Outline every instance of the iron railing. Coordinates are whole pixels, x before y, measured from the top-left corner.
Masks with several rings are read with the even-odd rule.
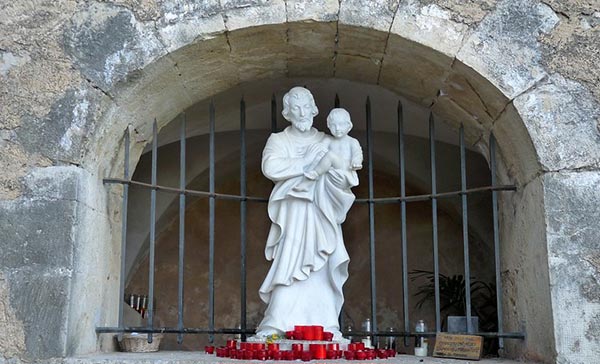
[[[124,169],[123,178],[104,178],[104,184],[119,184],[123,186],[122,219],[121,271],[119,286],[120,298],[124,297],[128,194],[130,185],[151,190],[149,253],[148,322],[147,327],[125,327],[123,321],[123,298],[118,301],[118,327],[96,327],[96,333],[118,333],[133,332],[148,333],[148,341],[152,342],[152,333],[177,333],[178,342],[182,343],[184,334],[208,334],[210,343],[214,341],[214,334],[241,334],[244,341],[247,334],[253,334],[255,330],[247,328],[246,257],[246,210],[248,202],[267,203],[269,198],[247,196],[246,181],[246,104],[242,98],[240,105],[240,195],[215,193],[215,109],[213,101],[209,106],[209,191],[186,190],[186,114],[181,115],[180,144],[180,179],[179,188],[157,185],[157,147],[158,143],[157,122],[153,123],[151,184],[131,180],[129,162],[130,137],[128,129],[124,133]],[[500,273],[500,251],[498,205],[498,191],[516,191],[515,185],[496,185],[496,141],[492,134],[489,141],[491,180],[491,186],[467,188],[464,128],[461,124],[459,131],[461,190],[441,193],[437,191],[435,121],[432,112],[429,117],[429,133],[431,180],[431,194],[406,196],[405,165],[405,140],[402,102],[397,103],[397,125],[400,189],[400,196],[381,198],[374,197],[373,166],[373,131],[370,99],[368,97],[365,104],[366,116],[367,161],[368,169],[368,198],[354,201],[360,204],[368,204],[369,213],[370,293],[372,332],[351,331],[343,334],[379,337],[393,336],[405,338],[408,346],[408,338],[418,335],[410,329],[408,279],[406,203],[431,200],[432,216],[432,241],[434,269],[435,311],[435,331],[418,334],[424,336],[433,336],[441,330],[437,199],[461,197],[464,270],[465,278],[467,333],[498,339],[500,349],[504,347],[503,338],[523,339],[525,335],[521,332],[504,332],[502,320],[502,287]],[[470,276],[467,203],[469,194],[491,191],[492,203],[494,251],[498,332],[473,332],[471,320]],[[399,204],[401,209],[401,237],[404,331],[378,331],[376,300],[375,221],[374,208],[375,204]],[[215,200],[228,200],[240,201],[240,253],[241,301],[240,328],[215,328],[214,285],[214,274]],[[154,327],[154,276],[156,233],[156,191],[179,194],[178,316],[177,327]],[[185,327],[183,313],[184,303],[185,214],[186,196],[197,196],[209,199],[209,229],[208,328]],[[271,132],[277,132],[277,104],[274,94],[271,101]],[[334,105],[339,108],[339,98],[336,94]],[[342,314],[340,318],[340,328],[344,328]]]

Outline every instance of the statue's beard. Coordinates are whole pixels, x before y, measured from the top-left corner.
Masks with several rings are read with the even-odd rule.
[[[297,121],[293,122],[293,126],[297,129],[302,132],[304,132],[310,129],[311,128],[313,123],[312,120],[308,119],[308,120]]]

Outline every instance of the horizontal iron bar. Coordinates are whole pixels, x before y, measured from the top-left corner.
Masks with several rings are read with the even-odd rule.
[[[447,198],[467,194],[490,191],[516,191],[516,186],[512,185],[498,185],[496,186],[489,186],[473,188],[462,191],[455,191],[431,194],[417,195],[401,197],[375,198],[371,200],[374,203],[395,203],[404,201],[408,202],[423,201],[429,200],[433,198]],[[356,199],[355,203],[369,203],[370,199]]]
[[[184,328],[180,329],[175,327],[156,327],[153,329],[146,327],[125,327],[121,328],[115,327],[96,327],[96,333],[124,333],[128,332],[147,333],[170,333],[193,334],[236,334],[241,333],[250,334],[254,334],[255,330],[242,330],[238,328],[226,328],[211,330],[204,328]],[[348,332],[343,332],[343,336],[366,336],[389,337],[409,337],[422,336],[435,337],[437,332],[429,332],[419,333],[415,332],[385,331],[372,332],[356,331],[350,331]],[[490,338],[497,338],[499,337],[513,339],[524,339],[526,334],[519,332],[506,332],[502,333],[494,332],[478,332],[469,334],[465,333],[450,333],[460,335],[475,335]]]
[[[170,193],[182,193],[186,195],[200,196],[203,197],[213,197],[217,199],[263,202],[268,202],[268,198],[252,197],[248,196],[244,197],[236,195],[213,193],[201,191],[184,189],[180,189],[158,185],[154,185],[146,183],[135,181],[116,178],[107,178],[102,181],[106,184],[124,184],[141,187],[142,188],[153,189]]]
[[[254,334],[256,330],[243,330],[236,328],[231,329],[225,328],[211,330],[207,328],[184,328],[180,329],[176,327],[156,327],[152,329],[145,327],[125,327],[121,328],[117,327],[96,327],[96,333],[123,333],[127,332],[146,333],[152,332],[153,333],[168,333],[191,334],[238,334],[242,333],[249,334]]]
[[[368,332],[360,331],[352,331],[348,332],[342,332],[343,336],[367,336],[390,337],[410,337],[421,336],[434,337],[439,333],[433,332],[411,332],[389,331]],[[489,338],[496,338],[501,337],[505,338],[524,339],[526,334],[519,332],[506,333],[490,332],[485,332],[469,333],[471,334],[465,332],[457,333],[440,332],[440,333],[458,335],[472,335],[481,336]]]
[[[496,186],[489,186],[473,188],[462,191],[455,191],[432,194],[417,195],[402,197],[395,197],[364,199],[356,199],[355,203],[367,203],[371,202],[377,204],[395,203],[404,201],[408,202],[423,201],[429,200],[433,198],[447,198],[467,194],[490,191],[517,191],[516,185],[498,185]],[[268,202],[268,198],[255,197],[249,196],[244,197],[236,195],[213,193],[201,191],[175,188],[151,184],[135,181],[117,178],[106,178],[102,181],[106,184],[124,184],[162,191],[172,193],[182,193],[187,195],[191,195],[205,197],[213,197],[217,199],[235,200],[242,201]]]

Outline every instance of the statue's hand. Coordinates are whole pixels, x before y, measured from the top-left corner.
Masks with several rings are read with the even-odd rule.
[[[353,170],[359,170],[363,168],[362,162],[357,160],[353,160],[351,166]]]
[[[308,156],[317,155],[317,156],[320,160],[328,151],[327,147],[321,143],[316,143],[314,144],[313,144],[307,148],[306,156]]]

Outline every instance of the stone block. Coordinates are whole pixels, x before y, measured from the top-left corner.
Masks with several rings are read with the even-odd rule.
[[[265,25],[282,24],[286,22],[286,5],[284,0],[221,0],[227,30],[232,31],[240,29]]]
[[[600,220],[600,172],[596,171],[582,172],[549,173],[544,175],[544,195],[548,242],[548,257],[550,277],[551,296],[556,342],[557,362],[566,363],[583,363],[595,361],[600,355],[598,344],[600,337],[599,325],[600,321],[600,254],[597,249],[600,235],[597,225]]]
[[[520,115],[512,104],[509,104],[506,109],[495,122],[492,131],[497,140],[498,150],[510,181],[517,184],[523,185],[530,181],[541,172],[541,168],[536,151],[528,131],[523,122]]]
[[[399,3],[399,0],[342,0],[340,4],[339,23],[346,25],[366,28],[388,33]]]
[[[24,266],[38,266],[50,268],[63,267],[69,267],[72,263],[74,243],[72,233],[76,220],[75,212],[76,202],[67,200],[35,200],[19,199],[12,201],[4,201],[0,203],[0,261],[4,269],[14,269]]]
[[[85,83],[81,83],[77,89],[73,88],[65,90],[62,94],[50,107],[49,113],[39,118],[32,115],[23,116],[22,124],[17,130],[18,141],[22,144],[25,150],[35,153],[39,153],[53,160],[81,163],[81,149],[86,140],[86,136],[94,130],[98,115],[97,110],[103,110],[112,102],[105,94]]]
[[[340,7],[340,3],[339,0],[286,0],[287,18],[287,22],[294,22],[303,21],[310,22],[333,22],[338,20],[338,15]]]
[[[228,37],[231,48],[231,57],[238,71],[240,82],[249,81],[264,78],[274,78],[284,76],[287,71],[287,27],[283,25],[272,25],[238,30],[234,32],[230,32]]]
[[[376,84],[379,78],[381,64],[387,44],[387,33],[379,32],[358,27],[340,24],[338,32],[338,39],[337,56],[335,62],[335,73],[336,77]]]
[[[600,133],[595,124],[600,118],[600,103],[582,86],[578,83],[566,80],[558,75],[552,75],[548,80],[537,87],[518,97],[513,101],[516,110],[520,114],[534,145],[540,162],[546,170],[555,171],[565,169],[574,169],[590,167],[596,168],[600,167]]]
[[[467,25],[451,20],[452,13],[436,4],[424,4],[418,0],[409,0],[400,4],[391,28],[391,32],[407,39],[431,48],[450,57],[454,57],[462,45],[463,38],[468,28]]]
[[[558,17],[547,5],[526,0],[500,2],[493,11],[486,16],[468,38],[456,57],[462,62],[475,70],[489,80],[507,96],[511,99],[530,88],[547,75],[540,63],[541,51],[538,38],[541,34],[549,32],[559,21]]]
[[[455,130],[458,130],[462,124],[463,125],[465,134],[465,142],[467,145],[474,146],[483,139],[486,139],[487,134],[484,128],[478,120],[450,98],[446,97],[439,97],[431,108],[437,120],[441,119],[449,125]]]
[[[453,59],[431,49],[400,37],[394,34],[390,34],[380,78],[380,84],[427,107],[430,105],[443,86],[443,82],[450,69]]]
[[[446,95],[475,118],[483,125],[489,129],[494,121],[504,109],[510,100],[489,81],[484,78],[475,71],[461,62],[457,60],[453,64],[450,72],[442,87],[442,93]]]
[[[163,19],[163,23],[159,26],[159,32],[160,38],[170,53],[197,41],[207,39],[226,31],[225,23],[221,14],[208,17],[199,16],[194,12],[191,16],[180,19],[167,21]]]
[[[543,177],[538,176],[514,192],[505,192],[499,193],[501,269],[503,296],[504,332],[525,332],[527,336],[525,341],[505,340],[505,355],[513,358],[517,357],[539,362],[554,362],[554,333],[551,304],[549,304],[551,285],[548,273],[548,253],[546,243],[546,226],[543,214],[544,204]]]
[[[75,64],[87,78],[102,89],[108,92],[117,82],[126,81],[130,72],[140,69],[166,53],[165,49],[158,37],[153,23],[139,23],[132,12],[123,8],[104,3],[92,3],[86,10],[78,13],[72,20],[72,25],[65,30],[63,36],[63,44],[66,54],[72,58]]]
[[[25,334],[26,356],[32,358],[41,359],[55,357],[65,356],[66,327],[68,320],[68,309],[71,304],[85,304],[85,297],[81,297],[75,302],[70,302],[70,292],[71,270],[63,267],[49,269],[28,267],[24,267],[15,270],[11,270],[6,273],[6,278],[9,286],[11,305],[16,312],[17,318],[23,322]]]

